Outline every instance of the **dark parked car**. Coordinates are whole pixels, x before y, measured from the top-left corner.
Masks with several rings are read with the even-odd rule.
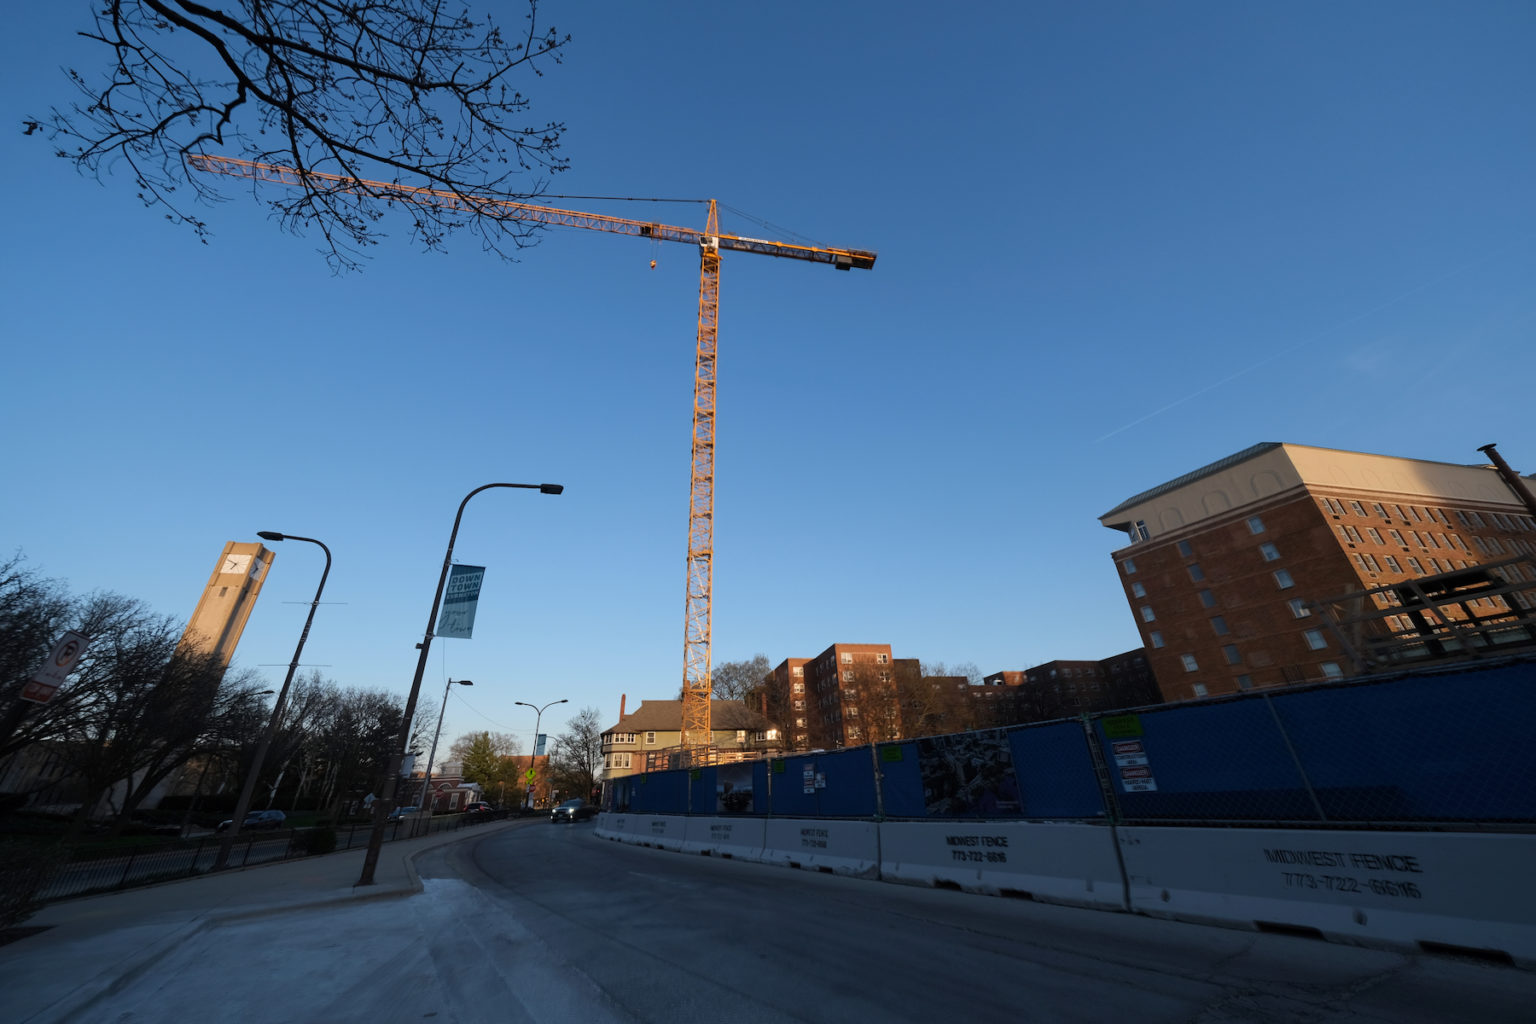
[[[464,813],[470,814],[487,815],[495,810],[489,803],[481,801],[468,804],[464,808]]]
[[[551,823],[570,822],[592,819],[597,813],[597,807],[588,804],[580,798],[575,798],[561,803],[551,811],[550,819]]]
[[[286,817],[285,813],[279,810],[262,810],[249,812],[245,817],[241,826],[241,831],[246,831],[259,829],[274,830],[284,827]],[[233,823],[232,819],[227,819],[218,825],[216,831],[221,832],[226,831]]]

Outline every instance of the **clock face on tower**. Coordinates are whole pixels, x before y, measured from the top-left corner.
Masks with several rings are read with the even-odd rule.
[[[247,553],[232,553],[225,556],[220,568],[221,574],[238,574],[243,575],[248,569],[253,557]]]

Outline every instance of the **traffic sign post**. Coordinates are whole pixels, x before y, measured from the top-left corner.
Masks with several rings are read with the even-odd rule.
[[[19,695],[22,700],[43,704],[49,702],[82,657],[90,642],[89,637],[73,632],[66,632],[58,642],[47,660],[32,676],[25,685]]]
[[[43,664],[25,683],[0,718],[0,743],[9,742],[34,704],[47,704],[77,665],[90,643],[90,638],[74,632],[65,632]]]

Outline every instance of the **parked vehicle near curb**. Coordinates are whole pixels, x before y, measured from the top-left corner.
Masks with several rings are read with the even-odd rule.
[[[263,810],[249,812],[245,817],[241,826],[241,831],[258,830],[275,830],[283,827],[286,819],[285,813],[279,810]],[[227,831],[233,823],[233,819],[226,819],[217,826],[216,831],[221,832]]]

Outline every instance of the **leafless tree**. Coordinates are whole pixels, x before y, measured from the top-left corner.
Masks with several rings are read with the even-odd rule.
[[[93,29],[80,34],[101,44],[102,68],[67,72],[84,98],[23,123],[27,134],[43,133],[57,145],[57,154],[96,177],[122,163],[134,177],[140,200],[207,239],[208,229],[180,190],[206,200],[219,198],[213,180],[188,165],[187,157],[203,153],[233,156],[297,169],[443,190],[466,200],[459,215],[438,206],[395,203],[376,191],[305,177],[298,189],[262,195],[288,231],[317,230],[333,268],[352,268],[380,235],[379,222],[391,206],[408,216],[414,239],[435,249],[457,228],[471,226],[485,247],[505,255],[530,243],[536,227],[481,212],[474,197],[524,198],[541,192],[550,175],[568,166],[560,151],[563,122],[531,122],[531,100],[513,82],[559,63],[570,39],[540,21],[537,0],[528,0],[523,27],[505,32],[488,10],[475,12],[467,0],[233,0],[218,5],[192,0],[98,0]]]
[[[749,693],[759,688],[771,671],[770,659],[764,654],[760,653],[747,660],[721,662],[711,667],[711,696],[713,700],[746,700]],[[683,699],[684,693],[680,686],[678,699]]]
[[[562,797],[580,797],[590,799],[597,786],[597,780],[602,767],[601,735],[602,729],[599,710],[587,706],[569,721],[565,730],[555,738],[550,757],[550,772],[555,788]]]

